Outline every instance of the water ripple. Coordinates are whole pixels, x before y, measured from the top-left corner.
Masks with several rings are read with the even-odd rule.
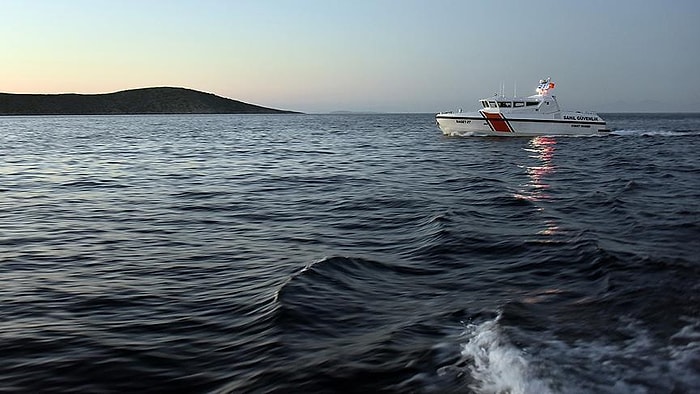
[[[346,392],[689,392],[698,385],[698,240],[700,233],[698,140],[700,116],[610,114],[609,123],[617,135],[604,138],[446,138],[438,132],[432,114],[378,115],[9,117],[0,122],[0,306],[1,387],[8,392]]]

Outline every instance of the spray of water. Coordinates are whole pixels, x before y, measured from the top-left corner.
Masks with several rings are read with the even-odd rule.
[[[470,388],[477,393],[488,394],[544,394],[553,392],[546,383],[531,374],[528,360],[524,356],[523,352],[512,345],[502,331],[498,323],[500,316],[496,318],[477,325],[468,325],[464,333],[467,340],[462,347],[462,356],[466,363],[471,380]]]

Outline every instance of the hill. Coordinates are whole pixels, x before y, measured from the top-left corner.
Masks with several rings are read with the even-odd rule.
[[[279,114],[296,112],[269,108],[246,103],[191,89],[171,87],[154,87],[120,91],[115,93],[99,94],[24,94],[0,93],[0,115],[97,115],[120,114]]]

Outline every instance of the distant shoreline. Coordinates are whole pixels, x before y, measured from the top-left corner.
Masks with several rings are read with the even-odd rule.
[[[153,87],[98,94],[77,94],[73,93],[57,94],[28,94],[0,93],[0,116],[82,115],[154,115],[177,114],[299,114],[300,112],[270,108],[230,99],[212,94],[185,88],[171,87]]]

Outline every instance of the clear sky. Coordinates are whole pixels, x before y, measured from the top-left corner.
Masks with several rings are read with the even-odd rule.
[[[459,108],[476,109],[476,100],[499,91],[502,83],[510,96],[516,86],[519,95],[532,94],[539,78],[550,76],[557,84],[555,92],[563,109],[602,111],[700,111],[700,0],[561,0],[541,1],[481,0],[26,0],[0,0],[0,92],[25,93],[101,93],[148,86],[182,86],[261,105],[307,112],[343,110],[394,112],[434,112]]]

